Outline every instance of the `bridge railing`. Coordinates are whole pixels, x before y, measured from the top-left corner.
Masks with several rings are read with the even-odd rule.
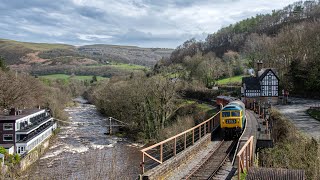
[[[247,141],[242,148],[238,153],[237,155],[238,161],[238,180],[240,180],[241,174],[241,173],[245,173],[243,172],[248,171],[249,167],[253,166],[253,142],[254,144],[252,135]]]
[[[209,133],[219,124],[214,122],[217,120],[219,112],[218,113],[201,123],[185,131],[167,139],[158,143],[148,147],[141,150],[142,154],[142,161],[141,165],[142,169],[142,174],[151,169],[155,167],[180,153],[189,147],[194,145],[198,141],[203,138],[207,134]]]

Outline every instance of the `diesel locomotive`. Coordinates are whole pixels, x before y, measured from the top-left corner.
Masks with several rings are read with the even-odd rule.
[[[245,106],[243,102],[239,100],[236,100],[232,98],[228,98],[228,100],[230,100],[227,105],[222,108],[220,112],[220,125],[223,135],[225,138],[229,138],[240,137],[244,129],[244,128],[246,121],[245,110]],[[220,99],[221,101],[221,96]],[[218,103],[218,98],[217,101]]]

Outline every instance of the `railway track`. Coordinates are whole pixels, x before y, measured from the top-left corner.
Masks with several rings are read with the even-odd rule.
[[[232,151],[236,147],[237,141],[238,140],[222,140],[219,144],[217,148],[210,153],[203,163],[194,168],[194,169],[189,175],[184,178],[187,179],[191,179],[189,180],[198,179],[205,179],[205,180],[209,179],[213,179],[215,175],[223,165],[229,156]]]

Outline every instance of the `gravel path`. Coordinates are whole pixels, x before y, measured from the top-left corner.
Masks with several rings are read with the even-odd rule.
[[[312,137],[318,140],[320,140],[320,121],[316,120],[308,115],[305,111],[311,106],[319,105],[320,104],[320,100],[316,100],[297,98],[289,98],[292,102],[291,104],[285,105],[277,105],[276,108],[283,114],[290,119],[297,128]]]

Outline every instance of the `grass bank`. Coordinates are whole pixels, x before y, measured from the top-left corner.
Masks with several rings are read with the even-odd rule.
[[[246,77],[243,75],[238,75],[240,76],[236,76],[228,78],[221,79],[216,81],[216,82],[218,85],[222,85],[237,84],[241,84],[242,80],[242,77]]]
[[[274,139],[275,145],[273,148],[267,149],[263,149],[259,154],[259,165],[263,167],[285,168],[290,169],[303,169],[308,179],[320,179],[320,160],[319,143],[315,139],[311,139],[304,134],[297,130],[293,124],[275,109],[272,109],[271,114],[271,120],[273,123],[273,133],[272,135]]]

